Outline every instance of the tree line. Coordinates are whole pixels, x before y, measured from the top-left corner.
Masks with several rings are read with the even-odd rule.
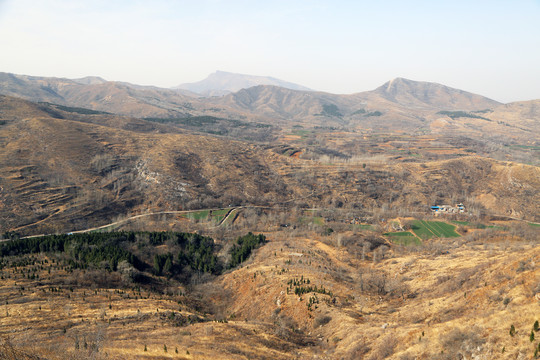
[[[236,267],[247,259],[253,250],[266,242],[265,235],[255,235],[251,233],[238,237],[229,252],[230,258],[228,263],[217,255],[219,249],[212,238],[194,233],[172,232],[137,232],[122,231],[118,232],[100,232],[50,235],[33,238],[15,238],[0,244],[0,260],[6,257],[42,253],[51,253],[62,254],[68,266],[72,269],[100,268],[110,271],[117,271],[119,262],[126,261],[136,269],[142,271],[147,270],[157,275],[175,276],[187,271],[195,271],[218,275],[228,268]],[[166,244],[169,251],[165,253],[160,253],[157,247]]]

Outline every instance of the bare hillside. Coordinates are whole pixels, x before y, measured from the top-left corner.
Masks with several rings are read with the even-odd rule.
[[[274,148],[187,132],[183,133],[162,124],[104,114],[80,114],[86,110],[32,104],[18,99],[2,97],[2,106],[0,165],[4,171],[0,179],[2,223],[3,229],[20,231],[27,234],[58,231],[69,231],[107,223],[119,216],[125,216],[141,211],[183,210],[244,205],[337,208],[372,213],[383,207],[394,212],[426,212],[429,205],[438,202],[466,202],[480,214],[504,215],[538,220],[538,167],[496,161],[478,157],[423,163],[394,162],[387,158],[383,161],[366,159],[352,162],[330,162],[292,157],[282,154]]]
[[[206,136],[188,134],[160,133],[164,127],[139,120],[121,119],[109,116],[110,123],[102,123],[103,115],[78,115],[70,119],[69,113],[63,113],[66,118],[43,113],[40,106],[10,98],[3,98],[4,109],[14,108],[21,117],[15,119],[6,113],[0,131],[3,145],[0,152],[0,162],[4,171],[0,180],[2,188],[2,228],[23,227],[23,231],[54,231],[58,225],[61,229],[78,228],[138,210],[159,209],[175,210],[244,203],[265,204],[290,196],[281,180],[273,175],[265,160],[264,150],[248,144],[221,140]],[[20,114],[18,108],[27,108],[29,112]]]
[[[0,334],[0,357],[8,359],[69,359],[74,358],[129,359],[246,359],[433,359],[478,358],[482,359],[533,358],[538,345],[538,312],[540,288],[537,267],[540,255],[536,241],[537,231],[513,225],[510,231],[487,231],[462,238],[433,240],[416,247],[405,247],[384,242],[367,233],[343,232],[338,235],[323,235],[308,231],[301,234],[291,229],[267,234],[269,241],[254,251],[245,263],[219,276],[196,277],[187,285],[149,269],[137,270],[124,261],[114,270],[104,270],[101,265],[80,269],[68,263],[70,251],[41,253],[15,257],[6,254],[1,243],[0,273],[4,278],[0,293],[3,298]],[[171,241],[149,248],[142,233],[136,233],[129,248],[165,254],[176,246]]]
[[[375,93],[386,99],[412,109],[419,108],[437,108],[441,110],[452,110],[456,109],[470,111],[488,109],[500,104],[500,103],[482,96],[474,94],[461,90],[455,89],[436,83],[414,81],[402,78],[396,78],[384,84],[372,92]]]

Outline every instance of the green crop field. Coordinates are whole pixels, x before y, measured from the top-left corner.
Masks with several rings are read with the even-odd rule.
[[[192,219],[197,220],[207,219],[209,214],[209,210],[200,210],[202,211],[197,211],[191,212],[187,214],[187,217]]]
[[[323,226],[325,222],[324,223],[324,218],[320,217],[312,216],[314,217],[302,217],[299,219],[301,223],[313,223],[317,225]]]
[[[450,224],[440,221],[435,221],[415,220],[412,225],[412,229],[415,234],[422,239],[425,239],[433,237],[459,237],[460,235],[455,232],[455,225]]]
[[[217,222],[221,222],[229,212],[231,210],[227,208],[226,209],[216,210],[211,211],[211,218]]]
[[[212,211],[212,215],[215,216],[224,216],[231,210],[228,208],[224,208],[226,209],[214,210]]]
[[[400,232],[392,232],[383,234],[383,235],[388,236],[390,240],[394,243],[407,246],[408,245],[420,245],[421,243],[420,239],[410,232],[408,231],[404,231]]]

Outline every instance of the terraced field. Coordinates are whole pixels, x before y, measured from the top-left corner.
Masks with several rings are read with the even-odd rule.
[[[456,226],[451,224],[446,223],[441,221],[435,221],[415,220],[411,227],[413,231],[418,237],[422,239],[426,239],[434,237],[457,237],[461,236],[455,231]]]
[[[213,220],[217,222],[221,222],[231,210],[230,208],[224,208],[226,209],[212,210],[205,210],[195,211],[185,214],[185,217],[195,220],[205,220],[210,218],[211,216],[212,220]]]

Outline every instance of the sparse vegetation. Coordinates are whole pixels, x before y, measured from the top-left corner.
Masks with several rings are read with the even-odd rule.
[[[439,111],[437,114],[445,115],[453,119],[460,118],[460,117],[469,118],[484,119],[482,120],[492,121],[489,119],[473,113],[462,111]]]
[[[458,121],[446,121],[427,108],[419,119],[406,114],[414,126],[400,120],[402,108],[366,102],[349,105],[330,97],[312,104],[324,104],[318,117],[309,107],[302,120],[269,97],[265,112],[278,115],[269,122],[266,115],[243,113],[224,105],[201,108],[196,98],[176,103],[178,110],[138,108],[148,121],[48,104],[33,104],[0,96],[1,156],[0,226],[3,233],[0,245],[0,337],[0,358],[85,358],[156,358],[182,356],[189,358],[311,358],[314,354],[341,359],[395,359],[512,358],[539,356],[538,323],[535,311],[540,287],[536,274],[538,254],[538,226],[520,220],[536,221],[539,183],[535,162],[538,145],[529,124],[500,117],[498,111],[440,112]],[[452,204],[463,202],[468,212],[435,216],[428,210],[430,204]],[[54,234],[33,238],[23,237],[39,233]],[[83,234],[73,230],[94,229]]]
[[[364,115],[367,117],[378,117],[384,114],[382,112],[377,110],[378,111],[369,112]]]
[[[184,128],[198,130],[212,135],[233,136],[238,136],[247,140],[262,141],[266,138],[271,138],[276,130],[272,125],[263,123],[249,122],[236,119],[228,119],[205,115],[203,116],[193,116],[178,118],[161,118],[149,117],[144,119],[148,121],[164,124],[170,124]]]
[[[357,110],[351,113],[351,115],[358,115],[365,114],[366,112],[366,110],[362,108],[362,109]]]
[[[341,117],[343,116],[338,107],[334,104],[324,104],[322,105],[323,109],[321,115],[335,117]]]
[[[316,317],[313,324],[313,327],[316,328],[323,326],[329,323],[332,319],[330,316],[326,315],[323,315]]]
[[[41,104],[56,108],[56,109],[61,110],[67,112],[82,114],[87,115],[97,115],[106,114],[110,115],[111,113],[103,111],[99,111],[86,108],[76,107],[65,106],[57,104],[53,104],[45,102],[43,102],[39,104]]]

